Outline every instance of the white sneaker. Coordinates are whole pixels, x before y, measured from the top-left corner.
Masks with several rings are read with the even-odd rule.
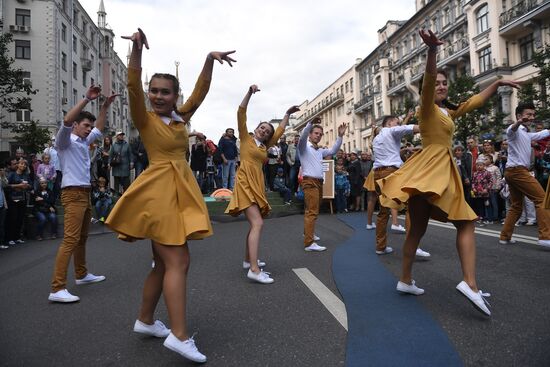
[[[76,285],[81,285],[95,283],[103,281],[106,279],[104,275],[97,276],[91,273],[87,273],[87,274],[84,278],[75,280]]]
[[[420,295],[424,294],[424,289],[422,289],[416,286],[414,280],[412,280],[410,285],[400,281],[398,281],[397,285],[396,290],[400,292],[405,293],[416,295]]]
[[[320,236],[319,238],[315,233],[313,236],[313,240],[315,241],[319,241],[320,240]],[[304,236],[305,238],[305,235]]]
[[[425,251],[420,248],[417,248],[416,253],[416,257],[423,258],[423,259],[427,259],[431,257],[431,254],[429,252]]]
[[[317,243],[313,242],[312,244],[304,248],[305,251],[310,252],[314,252],[312,251],[319,252],[327,250],[325,249],[327,248],[323,246],[319,246]]]
[[[258,273],[257,274],[249,270],[246,276],[250,279],[263,284],[270,284],[274,282],[274,279],[269,276],[269,273],[265,272],[262,270]]]
[[[371,224],[367,224],[366,227],[367,230],[374,230],[376,228],[376,224],[374,222]]]
[[[461,293],[480,311],[486,315],[490,317],[491,313],[487,306],[491,305],[486,301],[484,297],[488,297],[491,295],[488,293],[483,293],[480,289],[477,293],[473,291],[465,281],[461,281],[455,288]]]
[[[243,261],[243,269],[249,269],[250,267],[250,263],[246,261]],[[257,263],[259,267],[263,267],[267,264],[259,259],[258,258]]]
[[[550,240],[545,240],[539,239],[538,241],[538,245],[539,245],[546,248],[550,248]]]
[[[525,225],[526,226],[533,226],[537,225],[537,224],[536,220],[528,220]]]
[[[397,232],[402,233],[406,233],[406,229],[401,225],[394,225],[392,223],[391,227],[391,230]]]
[[[382,251],[376,250],[376,254],[378,255],[382,255],[389,254],[393,252],[393,248],[388,246],[383,250]]]
[[[508,245],[515,244],[516,242],[516,240],[512,239],[508,240],[499,240],[499,244],[504,245]]]
[[[139,320],[136,320],[133,331],[139,333],[156,337],[163,338],[167,337],[170,334],[171,330],[166,327],[160,320],[154,320],[154,324],[150,325],[144,323]]]
[[[184,341],[180,340],[176,337],[171,332],[162,345],[175,352],[192,361],[199,363],[203,363],[207,360],[206,356],[199,352],[192,337]]]
[[[48,299],[49,301],[63,303],[70,303],[79,301],[81,299],[77,296],[70,294],[67,289],[63,289],[54,293],[50,293]]]

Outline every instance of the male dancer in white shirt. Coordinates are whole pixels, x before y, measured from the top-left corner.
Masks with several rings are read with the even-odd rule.
[[[89,272],[86,267],[85,254],[85,249],[91,217],[91,210],[90,195],[91,187],[89,145],[102,137],[102,131],[105,125],[106,117],[109,106],[117,95],[115,94],[107,98],[101,107],[98,118],[94,127],[95,116],[89,112],[83,110],[89,102],[100,97],[101,87],[91,85],[86,93],[86,97],[82,100],[67,113],[60,129],[57,134],[56,146],[63,176],[61,186],[61,201],[64,208],[64,237],[57,253],[50,294],[48,299],[53,302],[67,303],[79,301],[79,297],[71,294],[66,288],[67,278],[67,272],[71,256],[74,256],[74,265],[77,285],[95,283],[105,280],[105,276],[97,276]]]
[[[335,143],[330,149],[320,148],[318,145],[323,135],[323,129],[320,123],[320,118],[316,118],[312,121],[309,121],[301,133],[298,145],[299,158],[302,166],[302,181],[301,186],[304,193],[305,210],[304,219],[304,250],[309,252],[314,251],[325,251],[326,247],[320,246],[316,243],[319,239],[314,233],[315,223],[318,216],[320,204],[322,197],[323,173],[323,168],[322,163],[323,157],[332,156],[338,151],[342,143],[342,137],[347,129],[347,124],[341,124],[338,128],[338,137]]]
[[[520,103],[515,110],[517,121],[509,126],[506,132],[508,143],[508,156],[504,176],[509,187],[511,204],[501,231],[499,243],[504,245],[516,243],[511,239],[516,221],[521,217],[524,195],[535,204],[536,212],[536,218],[539,228],[539,237],[538,244],[544,247],[550,248],[550,211],[544,208],[545,191],[540,184],[529,172],[531,152],[532,151],[531,142],[543,139],[550,136],[550,131],[546,129],[536,133],[529,133],[529,127],[535,119],[535,107],[533,103]]]
[[[399,169],[403,163],[400,155],[401,143],[401,139],[408,134],[419,133],[419,129],[418,125],[399,125],[399,117],[391,115],[385,117],[382,122],[382,128],[373,141],[374,164],[373,165],[375,181],[388,176]],[[394,248],[387,246],[387,225],[391,209],[381,206],[377,216],[376,231],[376,254],[381,255],[392,253]],[[416,257],[427,258],[431,257],[429,253],[418,248],[416,252]],[[406,229],[410,226],[408,215],[406,217]]]

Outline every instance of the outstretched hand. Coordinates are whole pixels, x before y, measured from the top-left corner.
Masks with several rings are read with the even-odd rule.
[[[513,80],[499,80],[499,86],[507,86],[519,89],[521,88],[521,86],[520,82]]]
[[[344,123],[342,123],[338,128],[338,136],[342,137],[344,134],[348,126],[348,124]]]
[[[295,105],[291,107],[286,111],[286,114],[291,115],[296,112],[300,111],[299,107],[296,105]]]
[[[92,84],[88,89],[86,93],[86,98],[91,101],[97,99],[101,94],[101,87]]]
[[[249,93],[254,94],[255,94],[255,93],[260,91],[259,87],[256,85],[254,84],[249,87]]]
[[[223,61],[225,61],[230,65],[228,66],[232,67],[232,62],[238,62],[227,55],[233,54],[237,51],[233,50],[233,51],[229,51],[223,52],[213,51],[209,53],[209,56],[223,64]]]
[[[144,44],[147,49],[149,49],[148,41],[147,40],[146,36],[143,31],[139,28],[138,27],[138,32],[133,33],[132,36],[121,36],[121,38],[130,40],[141,50]]]
[[[117,96],[121,96],[121,94],[116,94],[114,93],[110,96],[105,98],[105,99],[102,106],[104,108],[108,108],[112,103]]]
[[[431,30],[426,31],[422,29],[419,32],[419,34],[425,44],[431,49],[435,49],[439,46],[443,44],[444,42],[437,37]]]
[[[321,124],[321,119],[320,117],[316,117],[312,120],[312,124],[315,125]]]

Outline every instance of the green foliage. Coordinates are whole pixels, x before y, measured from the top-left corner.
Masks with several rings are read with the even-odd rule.
[[[537,120],[548,122],[550,121],[550,100],[548,92],[548,88],[550,87],[550,45],[546,45],[543,49],[535,52],[533,56],[533,66],[539,69],[540,73],[537,77],[533,78],[531,82],[524,85],[522,87],[518,92],[518,98],[520,102],[525,102],[532,101],[536,107]]]
[[[29,109],[31,99],[30,95],[34,95],[38,92],[32,86],[24,83],[23,72],[22,68],[14,68],[12,64],[16,61],[9,56],[8,49],[12,42],[12,34],[8,33],[0,34],[0,108],[11,113],[21,109]],[[4,123],[4,116],[0,116],[0,122]]]
[[[32,120],[29,122],[14,124],[11,129],[16,135],[15,139],[19,146],[23,147],[27,153],[38,153],[43,151],[47,143],[50,141],[51,135],[50,131],[46,128],[40,127],[37,121]]]
[[[499,137],[504,127],[503,121],[504,115],[495,111],[496,101],[496,97],[492,97],[485,105],[478,109],[472,111],[454,120],[455,124],[455,129],[454,140],[459,142],[466,147],[466,139],[471,136],[479,137],[483,134],[489,133]],[[480,89],[473,77],[469,75],[461,75],[451,82],[449,86],[448,100],[453,103],[458,104],[464,102],[474,95],[480,92]]]

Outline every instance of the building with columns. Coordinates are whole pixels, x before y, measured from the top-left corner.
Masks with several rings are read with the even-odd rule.
[[[67,111],[84,96],[86,91],[91,84],[101,85],[103,94],[119,93],[123,95],[114,102],[107,120],[106,134],[119,130],[125,131],[128,137],[136,134],[129,121],[126,86],[127,72],[125,64],[113,50],[114,31],[107,24],[107,14],[102,0],[98,9],[97,26],[77,0],[0,0],[1,32],[11,32],[13,36],[11,55],[15,60],[14,67],[24,69],[26,78],[38,92],[32,99],[29,108],[12,113],[0,111],[11,122],[24,123],[31,120],[38,121],[41,126],[49,129],[54,134]],[[6,129],[0,129],[0,151],[13,153],[16,148],[11,132]],[[92,101],[86,109],[97,115],[99,111],[99,101]]]

